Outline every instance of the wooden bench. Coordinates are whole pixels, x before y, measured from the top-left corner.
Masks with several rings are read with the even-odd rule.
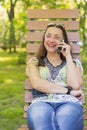
[[[45,29],[48,23],[53,22],[63,24],[63,25],[67,31],[67,32],[70,42],[72,42],[73,56],[75,58],[77,58],[81,60],[80,51],[80,45],[78,43],[80,40],[79,31],[78,33],[79,27],[79,20],[78,22],[79,15],[79,11],[76,9],[61,9],[63,10],[55,9],[29,9],[28,12],[28,18],[29,20],[27,26],[28,31],[27,38],[28,43],[26,47],[27,56],[26,60],[26,64],[27,62],[31,56],[35,54],[37,51],[39,47],[40,43],[42,39],[43,32]],[[26,118],[26,114],[28,107],[31,102],[33,97],[32,96],[31,90],[32,88],[29,82],[29,81],[28,77],[25,81],[25,93],[24,100],[26,105],[24,107],[25,115],[24,113],[24,118]],[[17,130],[30,130],[27,127],[27,125],[23,125]],[[84,114],[84,119],[87,120],[87,115]],[[87,127],[85,126],[84,130],[87,130]]]

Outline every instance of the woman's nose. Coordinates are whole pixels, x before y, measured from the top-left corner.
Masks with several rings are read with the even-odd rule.
[[[54,38],[52,36],[50,39],[50,42],[54,42]]]

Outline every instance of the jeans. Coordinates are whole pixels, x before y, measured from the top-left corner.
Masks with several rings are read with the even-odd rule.
[[[30,105],[27,112],[27,122],[29,129],[30,130],[83,130],[84,124],[83,114],[83,110],[82,106],[78,103],[65,102],[64,104],[64,102],[60,103],[50,103],[39,101],[37,102],[36,102]]]

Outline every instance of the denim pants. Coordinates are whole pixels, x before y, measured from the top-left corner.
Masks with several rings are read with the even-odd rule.
[[[60,103],[50,103],[39,101],[37,102],[36,102],[30,105],[27,112],[27,122],[29,129],[30,130],[83,130],[84,124],[83,114],[83,110],[82,106],[78,103],[65,102],[64,104],[64,102]]]

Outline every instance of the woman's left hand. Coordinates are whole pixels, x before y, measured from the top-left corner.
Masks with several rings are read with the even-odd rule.
[[[72,90],[70,94],[74,96],[80,100],[82,100],[84,98],[84,94],[82,90],[81,89],[79,90]]]

